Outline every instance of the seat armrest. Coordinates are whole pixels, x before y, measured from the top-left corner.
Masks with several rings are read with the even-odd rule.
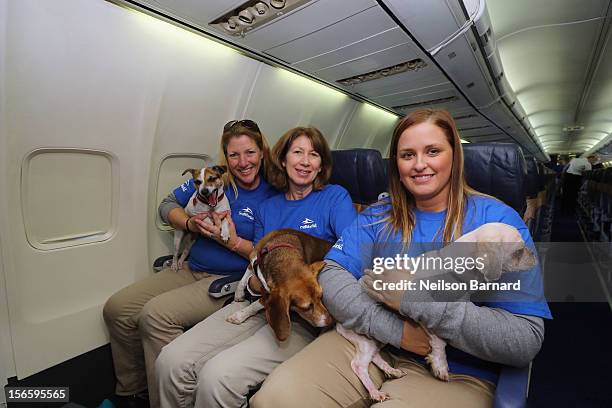
[[[210,284],[208,291],[210,296],[215,298],[219,298],[224,296],[229,295],[234,293],[238,284],[242,277],[237,275],[231,275],[217,279]]]
[[[241,275],[230,275],[217,279],[211,283],[208,291],[210,296],[216,298],[220,298],[234,293],[238,284],[241,279]],[[171,255],[157,257],[153,264],[153,269],[156,273],[162,270],[162,269],[170,267],[173,256]]]
[[[531,367],[531,362],[528,366],[520,368],[505,366],[501,368],[495,394],[493,408],[522,408],[526,406],[526,402],[529,384],[529,380]]]

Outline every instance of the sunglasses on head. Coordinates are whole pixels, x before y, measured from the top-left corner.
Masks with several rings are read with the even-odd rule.
[[[223,131],[226,132],[230,131],[230,130],[236,126],[243,126],[243,127],[256,132],[261,134],[261,132],[258,126],[254,121],[247,119],[243,120],[233,120],[229,122],[223,127]]]

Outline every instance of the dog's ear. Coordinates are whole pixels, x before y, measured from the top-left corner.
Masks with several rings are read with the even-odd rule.
[[[320,272],[325,265],[325,261],[317,261],[312,263],[308,266],[310,267],[312,271],[314,276],[317,277]]]
[[[504,251],[503,244],[499,243],[485,242],[476,242],[478,256],[484,259],[485,268],[482,272],[486,281],[495,281],[499,279],[502,274],[503,260],[505,256]]]
[[[192,177],[192,178],[196,178],[196,173],[197,175],[198,170],[193,168],[188,168],[190,169],[185,169],[182,174],[184,176],[187,172],[191,173]]]
[[[265,310],[267,320],[274,332],[278,340],[282,341],[286,340],[289,336],[291,328],[291,322],[289,312],[289,299],[285,296],[281,294],[279,290],[274,288],[267,300]]]
[[[225,174],[228,171],[227,166],[223,165],[215,165],[217,166],[213,166],[212,169],[221,175]]]
[[[532,252],[526,245],[522,244],[519,248],[511,252],[509,262],[506,269],[510,271],[525,271],[531,269],[536,263],[536,257]]]

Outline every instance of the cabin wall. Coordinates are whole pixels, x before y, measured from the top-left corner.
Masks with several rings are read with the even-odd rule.
[[[313,125],[322,130],[333,148],[368,147],[386,149],[396,116],[357,101],[339,92],[289,72],[251,59],[225,46],[143,14],[100,0],[12,1],[0,0],[2,25],[6,31],[0,38],[0,50],[4,54],[0,66],[0,164],[2,171],[0,175],[0,279],[0,326],[10,320],[10,337],[4,329],[0,337],[0,366],[7,374],[23,378],[108,342],[101,313],[105,300],[117,290],[152,273],[150,266],[155,257],[170,253],[172,234],[156,215],[159,200],[185,179],[179,175],[185,167],[215,162],[221,128],[229,119],[249,117],[257,121],[272,144],[288,129],[297,125]]]
[[[0,234],[0,350],[0,386],[5,385],[8,378],[15,375],[15,366],[12,351],[10,326],[9,323],[8,302],[6,296],[5,264],[7,257],[6,249],[3,243],[3,236]],[[2,175],[6,173],[7,154],[4,143],[6,131],[6,121],[5,64],[0,63],[0,194],[7,190],[4,189],[5,179]],[[6,61],[6,37],[3,29],[0,33],[0,61]],[[7,2],[6,0],[0,0],[0,28],[5,28]],[[6,225],[7,221],[7,214],[4,200],[0,198],[0,226]],[[0,403],[5,403],[5,396],[3,392],[0,395]]]

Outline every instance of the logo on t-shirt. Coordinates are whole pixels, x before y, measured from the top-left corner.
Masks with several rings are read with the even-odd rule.
[[[239,213],[239,215],[249,218],[252,222],[254,219],[253,212],[249,207],[245,207],[245,208],[240,210]]]
[[[299,228],[302,229],[306,229],[317,228],[317,223],[312,220],[308,218],[305,218],[302,222]]]
[[[335,248],[339,250],[342,250],[343,248],[343,239],[344,238],[340,237],[333,246],[333,248]]]

